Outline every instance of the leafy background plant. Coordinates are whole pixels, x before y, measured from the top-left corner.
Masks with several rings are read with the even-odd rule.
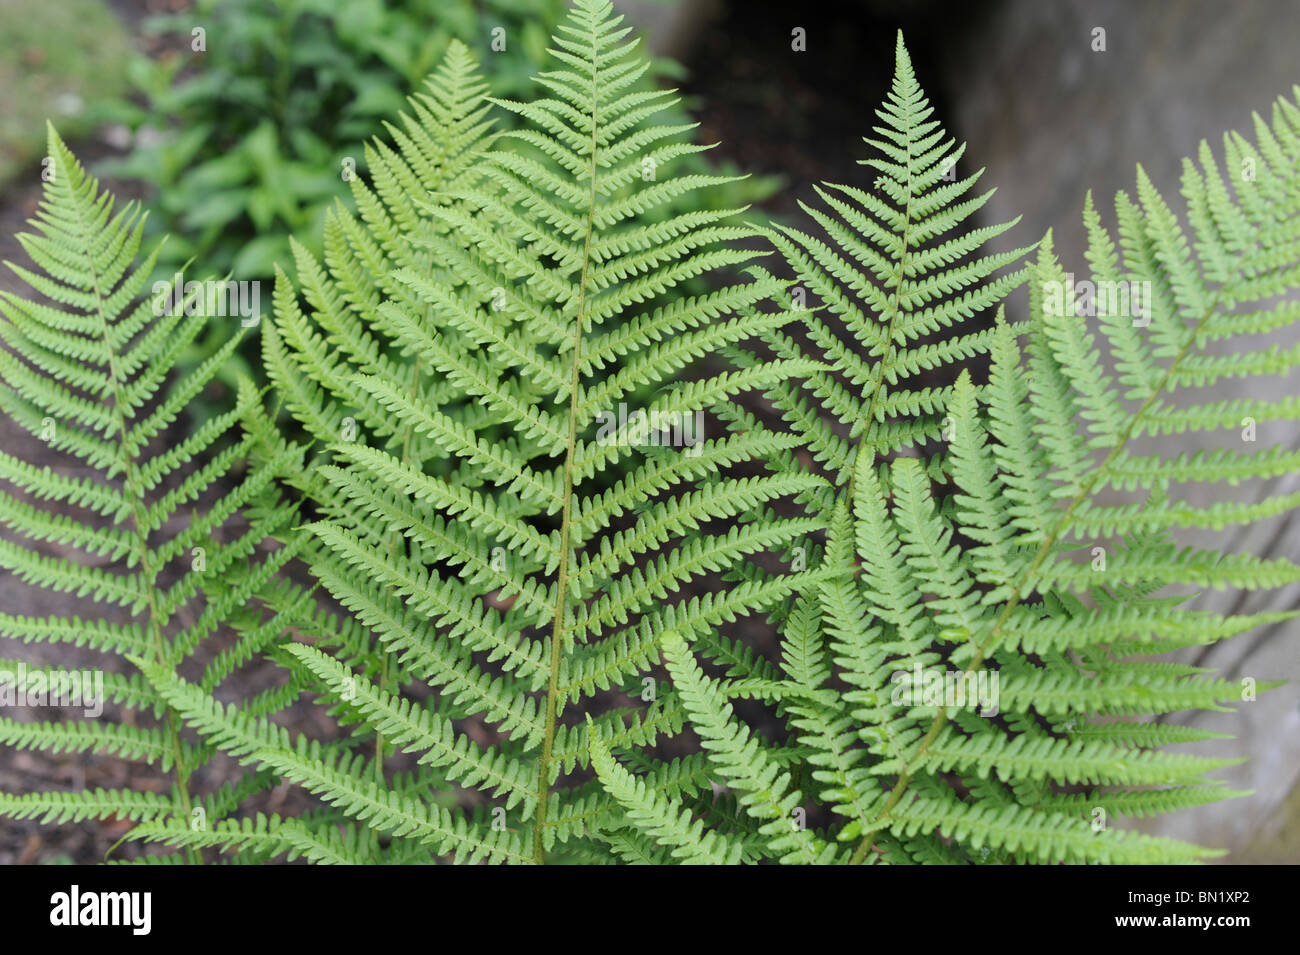
[[[125,92],[130,44],[127,30],[99,0],[73,0],[58,4],[45,4],[37,0],[10,0],[0,12],[0,107],[0,187],[41,158],[44,144],[38,133],[47,117],[57,119],[68,135],[85,135],[94,127],[88,112]]]
[[[165,52],[159,58],[137,57],[131,65],[132,79],[144,102],[121,101],[103,117],[125,123],[137,139],[127,158],[104,166],[105,174],[146,182],[154,189],[155,229],[175,236],[165,266],[196,257],[218,275],[230,270],[236,278],[271,278],[276,260],[288,263],[288,237],[298,231],[312,247],[332,200],[348,196],[341,172],[345,154],[365,168],[359,147],[429,73],[450,38],[459,35],[486,50],[493,24],[506,29],[509,43],[500,61],[501,91],[517,90],[543,51],[548,29],[563,8],[559,1],[517,9],[506,3],[481,15],[473,4],[421,2],[337,4],[307,0],[268,2],[202,0],[186,12],[149,17],[141,25],[146,34],[165,39]],[[193,29],[206,31],[204,51],[192,50]]]

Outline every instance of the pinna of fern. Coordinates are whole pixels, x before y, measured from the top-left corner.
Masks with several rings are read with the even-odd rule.
[[[229,692],[228,678],[253,661],[274,660],[284,639],[283,615],[300,612],[307,596],[278,574],[296,548],[274,545],[275,538],[291,539],[297,509],[279,496],[278,479],[301,465],[301,451],[289,444],[261,464],[247,464],[252,438],[239,425],[260,397],[252,387],[241,388],[237,405],[175,441],[171,429],[240,340],[238,327],[220,352],[181,381],[167,380],[179,355],[206,321],[191,289],[179,307],[163,308],[144,290],[159,249],[141,253],[143,217],[136,202],[115,211],[115,200],[89,176],[50,127],[48,177],[31,233],[17,236],[35,268],[6,263],[37,295],[0,294],[0,405],[15,425],[46,445],[40,456],[59,463],[38,465],[19,452],[0,451],[0,521],[9,533],[0,544],[0,565],[61,610],[45,617],[0,614],[0,636],[17,641],[85,647],[101,659],[92,672],[103,679],[103,703],[122,708],[122,719],[94,715],[62,721],[0,717],[0,740],[7,746],[56,753],[107,753],[142,765],[160,781],[162,792],[127,789],[0,794],[0,815],[62,823],[110,817],[144,823],[160,821],[198,830],[213,826],[276,780],[259,773],[212,788],[193,782],[216,750],[184,732],[180,719],[143,675],[120,664],[131,659],[168,672],[188,667],[202,693]],[[293,678],[241,700],[243,712],[265,719],[294,701],[300,688]],[[7,658],[0,665],[11,686],[25,668],[27,689],[68,679],[66,668],[38,667]],[[143,856],[139,861],[176,861],[177,856]],[[184,857],[199,862],[202,853],[194,848]]]
[[[1193,708],[1221,708],[1244,699],[1242,688],[1199,667],[1146,658],[1225,639],[1294,614],[1220,614],[1186,608],[1190,588],[1272,589],[1300,579],[1295,563],[1176,546],[1177,533],[1258,521],[1296,506],[1295,494],[1199,507],[1173,495],[1186,482],[1229,484],[1295,470],[1295,454],[1277,449],[1140,456],[1132,447],[1135,435],[1238,428],[1246,410],[1259,421],[1295,420],[1294,401],[1198,402],[1195,391],[1228,375],[1284,373],[1300,360],[1298,350],[1247,350],[1248,337],[1286,328],[1298,315],[1294,302],[1278,301],[1300,287],[1300,108],[1283,98],[1268,125],[1257,118],[1255,143],[1233,133],[1225,139],[1225,167],[1256,166],[1256,178],[1225,178],[1208,146],[1183,171],[1190,236],[1139,167],[1137,199],[1117,195],[1118,248],[1089,198],[1084,213],[1094,288],[1141,282],[1151,292],[1141,313],[1098,299],[1097,323],[1115,371],[1108,369],[1086,316],[1059,304],[1066,277],[1047,236],[1030,271],[1030,321],[1016,329],[999,320],[983,337],[993,363],[982,389],[965,370],[944,396],[946,446],[932,457],[885,456],[861,444],[834,508],[824,562],[830,578],[798,597],[784,623],[781,672],[733,664],[722,682],[703,677],[681,633],[661,638],[675,682],[715,770],[748,810],[749,826],[719,836],[785,863],[824,857],[850,862],[1186,862],[1217,852],[1114,828],[1113,817],[1150,815],[1233,796],[1208,774],[1232,761],[1166,752],[1165,746],[1204,741],[1217,735],[1150,720]],[[788,717],[799,753],[775,750],[736,718],[729,695],[776,701]],[[701,833],[673,824],[675,805],[643,801],[631,818],[642,837],[703,843]],[[936,672],[963,696],[909,692],[905,676]],[[999,690],[992,712],[972,704],[973,678],[996,674]],[[1206,345],[1229,337],[1243,350],[1227,358],[1208,354]],[[607,786],[629,801],[637,794],[604,763]],[[1137,490],[1137,501],[1116,504],[1103,496],[1108,489]],[[824,273],[823,299],[842,301]],[[802,812],[821,824],[802,836]]]
[[[808,359],[767,362],[702,378],[678,379],[698,358],[792,320],[790,311],[754,314],[750,306],[781,295],[781,285],[731,242],[754,234],[724,210],[663,214],[672,200],[728,181],[727,177],[673,173],[674,160],[706,149],[681,139],[690,128],[655,124],[674,94],[634,88],[650,65],[606,1],[578,0],[553,39],[554,68],[537,76],[542,97],[530,103],[489,100],[464,51],[453,51],[392,148],[372,148],[373,183],[357,185],[359,221],[337,214],[327,235],[328,273],[301,254],[298,273],[313,314],[304,315],[287,280],[277,285],[277,323],[267,340],[268,366],[287,395],[286,408],[328,446],[305,486],[318,509],[311,569],[357,624],[348,638],[291,648],[317,689],[355,728],[356,750],[322,758],[309,740],[288,740],[213,706],[184,682],[165,675],[160,691],[194,727],[240,758],[293,779],[387,840],[383,853],[489,861],[617,860],[631,837],[624,806],[598,784],[567,778],[587,763],[590,740],[626,758],[681,729],[684,712],[676,694],[662,692],[647,706],[597,707],[589,724],[578,715],[605,691],[641,691],[659,659],[658,634],[670,627],[701,634],[781,602],[803,578],[789,574],[682,599],[689,585],[809,534],[817,524],[800,516],[734,526],[735,517],[824,483],[814,474],[739,475],[731,467],[764,459],[798,442],[757,428],[676,448],[649,435],[817,366]],[[699,756],[646,765],[650,787],[671,797],[710,793]],[[684,294],[685,281],[747,266],[751,278],[699,295]],[[444,810],[429,797],[453,784],[487,796],[473,808]],[[484,111],[487,105],[519,114],[525,128],[494,138]],[[395,750],[417,759],[417,771],[401,778],[384,768],[382,756]],[[347,416],[362,425],[350,441],[329,432]],[[641,406],[642,415],[619,416],[619,404]]]

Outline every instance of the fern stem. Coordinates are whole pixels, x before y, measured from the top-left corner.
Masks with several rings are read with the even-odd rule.
[[[871,424],[876,418],[884,375],[890,361],[897,352],[894,336],[894,326],[900,314],[900,299],[908,253],[907,249],[913,193],[912,186],[912,143],[908,143],[907,187],[907,200],[903,214],[903,225],[899,255],[899,266],[894,288],[886,332],[887,349],[876,367],[875,380],[872,384],[871,399],[865,418],[866,422],[850,465],[846,494],[849,510],[852,515],[857,469],[857,456],[861,454],[866,444]],[[856,553],[853,561],[856,566]]]
[[[573,357],[570,375],[569,425],[563,474],[564,482],[557,582],[556,610],[552,628],[543,745],[538,772],[538,801],[533,833],[535,862],[545,864],[544,839],[550,790],[550,775],[558,710],[559,671],[562,660],[562,640],[568,602],[569,568],[572,527],[572,501],[574,489],[574,461],[577,439],[577,424],[580,402],[582,343],[592,239],[597,198],[597,142],[599,102],[598,60],[600,40],[592,28],[592,104],[589,179],[590,184],[573,340]]]
[[[145,590],[148,614],[147,630],[153,642],[156,662],[161,666],[166,663],[165,646],[156,598],[156,584],[157,568],[152,566],[142,505],[143,496],[134,459],[128,452],[129,436],[122,403],[121,380],[113,347],[109,321],[103,310],[104,297],[99,274],[93,255],[86,254],[96,302],[112,390],[113,408],[120,438],[120,460],[124,473],[124,488],[131,501],[132,518],[141,570],[141,580]],[[167,710],[166,723],[174,760],[178,796],[181,804],[183,819],[190,820],[192,813],[192,802],[188,786],[190,769],[185,762],[176,723],[177,713],[169,706]],[[79,205],[74,204],[77,214],[77,222],[87,249],[91,248],[91,239]],[[186,849],[187,858],[194,864],[203,864],[202,852],[193,846]]]

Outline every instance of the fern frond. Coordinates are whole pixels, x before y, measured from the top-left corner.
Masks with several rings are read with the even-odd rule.
[[[752,523],[751,516],[825,484],[818,476],[751,476],[744,468],[792,445],[790,438],[758,428],[718,440],[702,431],[742,397],[820,366],[806,359],[759,362],[744,370],[696,370],[721,347],[742,344],[791,320],[793,313],[754,314],[752,305],[779,295],[783,284],[755,264],[759,253],[734,243],[756,234],[725,210],[680,211],[678,201],[732,180],[694,172],[686,160],[706,149],[682,138],[691,128],[661,121],[676,97],[639,85],[649,63],[605,0],[577,0],[554,37],[551,67],[537,77],[539,97],[529,103],[490,99],[464,51],[453,47],[429,86],[442,111],[415,109],[392,145],[371,148],[373,183],[353,183],[361,219],[337,213],[327,226],[324,264],[297,250],[297,289],[282,276],[265,355],[288,411],[323,446],[320,460],[297,484],[317,509],[308,559],[324,587],[370,632],[327,656],[295,647],[315,689],[336,700],[345,685],[356,689],[347,713],[375,734],[376,753],[405,748],[458,783],[485,793],[514,824],[528,822],[534,862],[576,851],[609,857],[603,833],[627,831],[626,804],[682,821],[673,797],[644,794],[605,762],[613,792],[560,778],[586,763],[596,737],[566,719],[600,690],[634,684],[657,664],[656,629],[663,620],[691,635],[708,633],[789,599],[799,575],[770,575],[722,593],[681,594],[789,547],[817,527],[807,518]],[[639,712],[615,709],[595,721],[610,760],[684,730],[682,704],[669,694]],[[284,758],[276,763],[350,813],[383,801],[387,777],[377,771],[374,794]],[[440,706],[419,708],[404,696],[412,681],[438,689]],[[481,720],[502,736],[498,743],[471,742],[458,720]],[[494,109],[514,113],[522,128],[498,136],[489,131]],[[722,270],[748,266],[749,280],[725,284]],[[461,854],[456,839],[437,835],[431,844]],[[716,287],[701,295],[693,283],[701,277]],[[487,853],[516,861],[514,849]]]
[[[297,512],[280,494],[277,481],[300,466],[301,452],[288,444],[270,461],[248,464],[249,441],[239,433],[240,414],[258,399],[252,389],[242,389],[239,408],[211,418],[179,443],[167,435],[241,339],[238,327],[214,357],[173,384],[169,380],[180,353],[204,327],[203,310],[194,308],[203,292],[186,291],[179,308],[165,296],[144,294],[159,249],[143,252],[143,216],[134,202],[119,209],[49,128],[49,176],[32,233],[17,237],[35,267],[10,266],[51,304],[0,294],[0,404],[58,466],[37,466],[10,452],[0,460],[0,521],[9,533],[0,546],[0,567],[46,594],[69,594],[78,613],[43,618],[3,617],[0,633],[23,641],[81,645],[105,657],[92,671],[31,667],[19,681],[20,666],[5,662],[5,691],[32,705],[55,704],[74,681],[87,719],[58,722],[5,719],[0,731],[5,746],[49,752],[103,753],[152,766],[172,793],[164,797],[121,790],[0,797],[0,813],[21,818],[38,814],[57,824],[112,815],[151,822],[168,815],[187,825],[200,797],[193,778],[214,756],[213,748],[182,737],[180,717],[141,674],[105,673],[115,657],[167,668],[185,665],[218,632],[245,634],[249,639],[210,675],[210,690],[244,664],[272,659],[285,627],[271,607],[277,572],[294,551],[274,545],[277,536],[290,536]],[[247,705],[256,712],[273,713],[292,702],[293,691],[254,697]],[[233,798],[238,782],[230,781],[215,790]],[[192,843],[187,859],[201,861],[201,850]]]
[[[1266,171],[1257,181],[1226,182],[1207,147],[1183,172],[1190,236],[1139,167],[1136,199],[1117,197],[1118,242],[1088,200],[1084,210],[1093,299],[1080,298],[1047,235],[1028,269],[1002,274],[1024,251],[979,257],[980,245],[1010,225],[961,232],[961,223],[988,198],[964,199],[976,177],[945,183],[944,170],[960,156],[932,120],[900,42],[894,86],[879,116],[875,191],[841,187],[818,190],[829,210],[804,208],[823,236],[787,227],[770,236],[820,307],[802,314],[808,342],[825,363],[766,392],[829,482],[798,493],[826,531],[817,583],[793,595],[782,615],[781,673],[759,668],[724,643],[718,661],[741,678],[728,686],[705,679],[677,631],[660,638],[676,690],[713,763],[770,840],[777,837],[778,818],[808,795],[833,819],[829,832],[795,847],[784,832],[776,855],[784,861],[811,861],[842,842],[846,861],[1188,863],[1216,852],[1110,828],[1106,816],[1156,813],[1237,796],[1211,777],[1234,760],[1164,752],[1162,747],[1216,737],[1151,718],[1191,709],[1223,710],[1243,699],[1241,687],[1193,665],[1140,658],[1226,639],[1293,614],[1221,615],[1182,607],[1186,597],[1159,595],[1164,588],[1273,589],[1300,579],[1294,562],[1178,545],[1181,532],[1248,524],[1292,510],[1296,494],[1196,506],[1175,496],[1185,485],[1250,486],[1296,470],[1293,451],[1234,447],[1173,455],[1136,449],[1137,436],[1243,426],[1228,416],[1247,409],[1263,420],[1290,420],[1292,400],[1196,404],[1177,395],[1231,376],[1285,373],[1296,352],[1273,347],[1227,358],[1206,353],[1215,341],[1277,331],[1300,314],[1274,300],[1300,286],[1298,108],[1287,100],[1257,130],[1259,145],[1229,136],[1224,163],[1248,157]],[[766,746],[736,717],[729,694],[773,705],[797,746]],[[1012,328],[998,310],[992,329],[957,329],[957,323],[992,308],[1028,279],[1030,319]],[[797,336],[774,330],[764,336],[779,361],[796,362],[808,347]],[[774,474],[807,474],[798,457],[782,448],[768,458]],[[974,356],[989,361],[987,385],[961,363]],[[731,348],[737,368],[756,368],[756,355]],[[728,419],[741,432],[754,419],[738,412]]]
[[[815,189],[825,207],[799,204],[819,234],[786,225],[768,234],[794,271],[798,296],[809,301],[804,319],[808,341],[781,334],[769,336],[770,344],[783,359],[809,353],[826,356],[829,369],[772,389],[768,394],[795,433],[805,434],[815,457],[830,470],[834,486],[852,488],[852,462],[857,453],[882,454],[932,441],[944,426],[951,385],[926,385],[927,377],[957,360],[987,356],[991,342],[986,330],[970,324],[988,313],[1028,277],[1023,269],[1004,273],[1030,249],[978,256],[981,245],[1013,228],[1016,221],[972,230],[964,224],[987,202],[992,192],[971,196],[981,172],[958,178],[956,169],[965,151],[942,131],[917,81],[900,32],[893,83],[868,144],[878,154],[858,162],[878,174],[871,189],[831,184]],[[848,433],[830,429],[832,423],[848,427]]]

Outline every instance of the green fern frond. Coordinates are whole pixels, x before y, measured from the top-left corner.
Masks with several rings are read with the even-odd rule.
[[[0,795],[0,816],[59,824],[129,821],[126,841],[152,850],[121,862],[821,864],[1191,863],[1220,854],[1116,824],[1241,796],[1214,777],[1233,762],[1196,748],[1226,736],[1180,723],[1184,710],[1229,711],[1276,682],[1224,678],[1186,653],[1293,619],[1297,613],[1214,613],[1193,603],[1201,589],[1268,590],[1300,582],[1300,564],[1213,548],[1208,534],[1288,516],[1300,492],[1272,490],[1300,467],[1297,451],[1254,444],[1261,424],[1300,420],[1296,398],[1222,399],[1209,390],[1228,379],[1290,374],[1300,350],[1269,343],[1300,314],[1300,99],[1182,164],[1184,208],[1171,209],[1142,168],[1108,224],[1090,194],[1083,205],[1087,271],[1078,283],[1046,237],[1032,248],[984,252],[1016,223],[977,226],[979,172],[957,176],[965,153],[936,122],[899,35],[893,83],[867,142],[872,183],[819,186],[800,224],[749,225],[718,199],[733,178],[709,174],[669,91],[649,88],[651,63],[607,0],[573,0],[530,101],[494,99],[469,50],[456,41],[403,114],[366,148],[367,172],[326,218],[320,257],[296,241],[278,276],[261,347],[272,399],[245,379],[231,408],[187,427],[187,410],[239,345],[238,331],[196,371],[176,381],[170,371],[201,330],[201,287],[177,303],[144,287],[156,261],[134,203],[118,210],[50,130],[51,177],[17,274],[35,290],[30,300],[0,292],[0,409],[45,449],[0,451],[0,569],[59,602],[51,615],[0,614],[0,638],[100,656],[92,700],[74,668],[0,659],[0,704],[55,701],[86,712],[61,721],[0,717],[0,746],[143,763],[147,788]],[[316,804],[289,818],[258,801],[282,783]],[[288,727],[288,709],[316,701],[330,728],[318,736]],[[241,695],[231,690],[249,667],[276,667],[281,676]],[[1218,433],[1221,446],[1188,451],[1175,436]],[[1008,324],[1019,288],[1027,285],[1028,321]]]
[[[772,389],[768,394],[795,433],[803,435],[814,459],[831,472],[833,486],[853,488],[853,461],[859,453],[882,455],[939,441],[946,429],[952,384],[934,378],[956,363],[987,356],[992,343],[988,331],[977,324],[1028,277],[1023,269],[1007,272],[1029,249],[980,256],[979,249],[1019,220],[977,229],[966,224],[993,193],[972,194],[982,171],[959,178],[956,171],[966,149],[944,133],[917,81],[900,32],[892,88],[877,114],[881,123],[865,141],[877,154],[858,162],[877,174],[871,189],[829,184],[815,188],[825,207],[799,203],[817,233],[786,225],[768,235],[795,273],[794,293],[808,309],[804,316],[807,340],[777,332],[767,338],[782,359],[815,354],[830,366]]]
[[[797,517],[750,524],[750,515],[826,484],[813,475],[746,476],[742,468],[792,446],[791,438],[758,428],[718,440],[700,433],[702,423],[729,412],[735,398],[821,366],[803,358],[683,379],[702,360],[790,321],[792,313],[752,315],[751,306],[778,295],[783,284],[753,263],[759,253],[732,244],[755,233],[725,210],[677,212],[676,200],[732,180],[688,171],[678,162],[707,148],[682,140],[689,127],[655,124],[675,97],[638,88],[649,63],[604,0],[579,0],[554,37],[552,69],[538,75],[540,98],[528,103],[488,99],[465,51],[454,47],[428,87],[439,108],[413,114],[395,148],[374,146],[374,183],[353,183],[363,221],[337,214],[327,229],[325,267],[298,252],[298,280],[310,313],[283,276],[277,286],[275,328],[266,339],[266,359],[290,413],[325,446],[324,459],[300,483],[319,512],[309,561],[325,588],[371,632],[372,644],[336,648],[336,657],[294,649],[315,687],[375,733],[376,753],[407,749],[460,784],[484,792],[515,825],[527,824],[530,853],[612,852],[600,834],[627,829],[625,804],[603,788],[563,783],[561,777],[588,763],[589,730],[565,721],[599,691],[636,683],[656,665],[659,625],[701,635],[789,599],[800,575],[774,575],[719,594],[676,595],[803,539],[817,523]],[[611,757],[683,731],[682,705],[669,695],[641,711],[608,713],[595,722]],[[374,794],[331,790],[333,777],[286,758],[279,765],[344,810],[371,811],[388,782],[377,770]],[[607,775],[640,811],[681,815],[671,795],[645,794],[606,762]],[[750,280],[695,295],[687,283],[743,264]],[[490,747],[471,742],[454,720],[482,720],[503,739]],[[438,689],[443,706],[423,710],[402,696],[412,681]],[[524,127],[498,137],[488,132],[492,108],[516,113]],[[435,851],[463,851],[440,835],[430,841]]]
[[[10,704],[63,705],[72,684],[86,720],[2,720],[3,745],[49,752],[99,753],[154,766],[173,793],[165,797],[122,790],[1,797],[0,812],[18,819],[39,814],[58,824],[110,816],[153,822],[167,815],[187,826],[201,794],[192,779],[214,756],[212,747],[183,737],[177,715],[142,675],[117,673],[121,660],[140,659],[165,668],[186,664],[219,633],[242,635],[246,641],[209,673],[210,690],[250,661],[272,659],[283,629],[270,605],[273,578],[293,550],[272,547],[273,538],[289,534],[296,520],[295,507],[280,498],[277,481],[300,465],[301,452],[288,445],[272,460],[244,469],[250,441],[239,433],[239,416],[257,397],[246,388],[235,411],[218,415],[177,443],[168,432],[241,338],[238,327],[215,357],[174,385],[168,380],[179,353],[204,327],[198,292],[187,291],[180,308],[144,288],[158,251],[142,251],[143,216],[134,202],[118,210],[50,127],[48,178],[33,233],[17,237],[35,267],[9,266],[44,299],[0,294],[0,404],[51,468],[7,452],[0,463],[0,521],[9,533],[0,548],[0,566],[46,596],[61,593],[100,605],[80,610],[41,618],[4,616],[0,630],[8,638],[85,647],[100,656],[93,668],[81,672],[6,661],[3,674]],[[273,713],[292,702],[292,693],[251,698],[249,707]],[[189,861],[201,861],[201,850],[191,846]]]
[[[793,598],[782,618],[782,674],[755,679],[734,650],[721,657],[741,678],[733,690],[776,707],[797,746],[783,750],[761,743],[696,665],[680,633],[660,638],[677,691],[717,770],[772,839],[780,817],[810,797],[829,829],[796,850],[785,832],[774,857],[786,861],[1182,863],[1219,853],[1113,828],[1108,818],[1154,814],[1241,795],[1218,785],[1211,775],[1234,761],[1162,750],[1216,736],[1147,719],[1191,709],[1223,709],[1243,699],[1241,687],[1195,666],[1140,658],[1224,639],[1293,614],[1223,615],[1182,608],[1187,597],[1157,595],[1165,587],[1276,588],[1300,579],[1293,562],[1177,546],[1178,532],[1255,522],[1295,507],[1295,495],[1198,508],[1173,496],[1188,482],[1228,487],[1294,472],[1294,453],[1279,448],[1154,455],[1134,449],[1137,435],[1237,426],[1222,403],[1199,405],[1170,397],[1232,374],[1284,373],[1297,359],[1277,347],[1222,360],[1204,352],[1216,340],[1275,331],[1299,314],[1274,300],[1300,286],[1300,247],[1294,226],[1300,206],[1300,108],[1283,100],[1257,145],[1229,136],[1226,163],[1248,156],[1264,172],[1255,181],[1226,182],[1207,149],[1184,170],[1190,237],[1139,168],[1137,198],[1117,197],[1118,243],[1105,231],[1090,198],[1084,212],[1097,306],[1096,335],[1046,237],[1030,269],[994,279],[1025,250],[949,268],[1007,226],[947,237],[983,200],[960,200],[974,180],[942,184],[950,149],[929,114],[900,43],[895,85],[880,116],[877,194],[844,188],[820,194],[840,217],[807,208],[834,244],[786,228],[772,238],[824,306],[803,316],[810,340],[837,374],[820,371],[768,392],[831,483],[801,492],[826,527],[819,582]],[[909,344],[994,305],[1028,277],[1030,321],[1014,329],[1001,318],[960,348],[992,362],[986,386],[962,368],[950,384],[901,390],[899,365],[915,371],[954,364],[955,350],[909,361]],[[1262,420],[1289,420],[1293,401],[1250,403]],[[645,838],[666,834],[663,819],[641,814],[633,823]],[[795,338],[769,337],[783,361],[800,356]],[[825,314],[834,315],[855,337],[856,352],[831,332]],[[777,473],[805,473],[785,451],[769,459]],[[916,430],[889,431],[897,415]],[[1116,505],[1116,492],[1142,496]],[[755,361],[732,350],[741,368]]]

